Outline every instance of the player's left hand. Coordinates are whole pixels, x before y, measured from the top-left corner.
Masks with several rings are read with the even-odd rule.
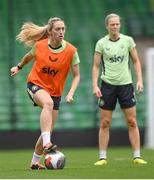
[[[143,91],[143,83],[140,81],[138,81],[136,85],[136,90],[138,93],[142,93]]]
[[[74,101],[73,96],[69,95],[68,94],[65,98],[66,102],[68,103],[72,103]]]

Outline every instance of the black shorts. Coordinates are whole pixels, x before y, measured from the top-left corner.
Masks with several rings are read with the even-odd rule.
[[[27,91],[30,98],[33,102],[35,107],[36,106],[38,105],[34,102],[33,97],[33,96],[38,90],[43,89],[43,88],[30,82],[28,83],[27,84]],[[60,103],[61,99],[61,96],[56,96],[58,97],[52,96],[51,97],[54,103],[53,109],[55,110],[59,110]]]
[[[102,96],[103,97],[99,98],[98,103],[99,107],[106,110],[114,110],[116,106],[117,101],[118,99],[121,108],[123,109],[132,107],[136,105],[136,101],[135,94],[133,86],[133,84],[121,85],[112,85],[107,83],[103,81],[102,80],[101,89]]]

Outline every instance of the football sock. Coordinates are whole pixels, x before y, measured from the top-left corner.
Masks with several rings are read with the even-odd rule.
[[[32,159],[31,164],[35,164],[40,161],[40,160],[42,156],[43,155],[39,155],[34,152],[33,155]]]
[[[133,154],[134,158],[137,158],[138,157],[139,159],[140,155],[140,150],[134,150]]]
[[[99,159],[107,159],[107,155],[106,157],[107,153],[106,150],[101,150],[99,153]]]
[[[42,132],[41,134],[43,141],[43,148],[46,144],[51,143],[50,138],[50,132]]]

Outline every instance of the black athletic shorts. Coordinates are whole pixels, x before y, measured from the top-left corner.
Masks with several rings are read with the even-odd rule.
[[[121,108],[123,109],[132,107],[136,105],[136,101],[134,89],[133,84],[121,85],[112,85],[107,83],[103,81],[102,80],[101,89],[102,96],[103,97],[99,98],[98,103],[99,107],[106,110],[114,110],[116,106],[117,101],[118,99]]]
[[[33,102],[35,107],[36,106],[38,105],[34,102],[33,97],[33,96],[38,90],[43,89],[43,88],[30,82],[28,83],[27,84],[27,91],[30,98]],[[58,97],[52,96],[51,97],[54,103],[54,105],[53,109],[55,110],[59,110],[60,103],[61,99],[61,96],[56,96]]]

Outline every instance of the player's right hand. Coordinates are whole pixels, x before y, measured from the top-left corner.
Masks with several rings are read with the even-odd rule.
[[[16,75],[19,71],[18,67],[16,65],[14,68],[13,66],[10,70],[11,76],[12,76]]]
[[[93,92],[94,96],[98,97],[98,98],[102,96],[102,94],[99,87],[97,86],[93,88]]]

